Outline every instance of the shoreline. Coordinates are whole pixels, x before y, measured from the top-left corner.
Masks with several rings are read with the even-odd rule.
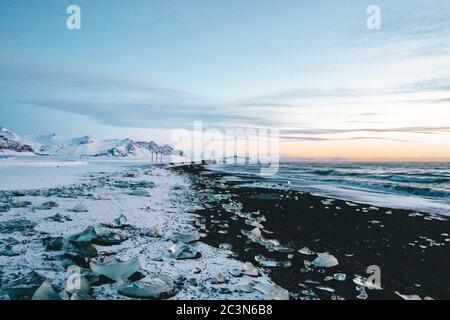
[[[393,299],[412,298],[415,294],[421,298],[450,299],[450,279],[446,276],[450,266],[448,259],[450,240],[448,233],[450,224],[447,218],[433,213],[423,213],[413,210],[395,209],[361,204],[312,195],[306,192],[246,186],[253,178],[208,170],[201,166],[191,166],[181,169],[191,173],[194,185],[201,189],[206,189],[215,194],[230,194],[229,200],[215,200],[208,203],[210,209],[197,211],[206,221],[209,236],[202,240],[215,247],[224,242],[232,244],[238,259],[250,261],[256,265],[271,264],[286,265],[282,267],[266,267],[272,280],[289,291],[295,299],[365,299]],[[282,253],[271,250],[243,235],[255,228],[254,220],[259,221],[264,238],[274,239],[293,249]],[[312,268],[308,264],[318,255],[298,253],[306,247],[316,253],[328,252],[338,259],[340,265],[330,268]],[[380,266],[382,290],[372,290],[363,284],[368,277],[367,266]],[[336,275],[346,274],[346,281],[335,281]],[[222,206],[231,202],[239,205],[227,210]],[[224,224],[228,224],[227,233],[221,233]],[[259,211],[258,215],[244,214]]]

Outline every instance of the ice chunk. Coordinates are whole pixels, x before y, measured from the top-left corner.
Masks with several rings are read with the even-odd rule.
[[[408,295],[402,294],[397,291],[394,292],[403,299],[406,300],[423,300],[419,297],[421,296],[415,295]]]
[[[237,286],[238,291],[246,293],[251,293],[255,291],[255,290],[251,285],[247,283],[248,284],[242,284]]]
[[[111,222],[111,227],[116,228],[122,228],[127,223],[127,219],[122,213],[118,218],[114,219],[112,223]]]
[[[257,268],[250,262],[246,262],[244,265],[243,270],[244,274],[250,276],[255,277],[259,276],[259,272]]]
[[[157,299],[169,297],[175,293],[175,288],[173,280],[166,276],[162,275],[153,275],[146,278],[145,281],[127,282],[120,285],[118,289],[118,293],[128,297],[134,298],[149,299]]]
[[[266,267],[289,267],[292,265],[291,261],[288,260],[284,261],[279,261],[272,259],[267,258],[262,255],[256,255],[255,258],[256,261],[259,262],[260,265]]]
[[[335,274],[334,274],[333,278],[338,281],[346,281],[346,274],[344,273],[337,273]]]
[[[49,210],[56,207],[59,207],[59,204],[53,201],[43,202],[40,206],[38,206],[33,209],[42,210]]]
[[[9,220],[1,222],[0,223],[0,233],[5,234],[9,234],[15,232],[21,232],[23,233],[32,231],[36,225],[36,223],[30,221],[25,219],[12,219],[14,220]]]
[[[318,257],[314,260],[312,262],[313,265],[317,267],[328,268],[336,266],[339,264],[337,259],[332,255],[326,252],[324,253],[318,253]]]
[[[211,283],[214,284],[220,284],[228,282],[228,280],[222,273],[218,273],[218,274],[214,276],[211,280]]]
[[[104,232],[99,234],[98,234],[95,239],[92,240],[92,243],[104,246],[116,245],[128,239],[129,238],[125,236],[114,232]]]
[[[2,294],[7,294],[10,296],[18,298],[23,297],[31,297],[34,293],[41,285],[46,279],[33,271],[32,271],[26,275],[13,280],[9,283],[3,284],[1,290]]]
[[[139,196],[146,197],[150,196],[150,193],[146,190],[141,188],[137,188],[139,189],[136,189],[129,193],[129,195],[135,196]]]
[[[149,236],[154,238],[161,237],[161,234],[160,236],[158,229],[156,227],[152,227],[148,230],[148,234]]]
[[[200,239],[200,234],[197,232],[199,231],[194,231],[190,233],[174,233],[171,238],[174,242],[181,242],[186,244],[197,241]]]
[[[194,245],[187,244],[180,242],[179,242],[172,245],[169,250],[170,250],[173,256],[174,257],[178,260],[183,259],[196,259],[200,257],[201,257],[201,253],[199,252],[198,251]]]
[[[298,252],[304,255],[311,255],[315,254],[315,252],[306,247],[303,248],[298,250]]]
[[[11,203],[12,207],[17,208],[23,208],[28,206],[32,204],[30,201],[16,201]]]
[[[80,233],[75,234],[69,237],[68,240],[68,241],[73,242],[92,242],[95,238],[96,240],[97,234],[95,230],[94,227],[90,226]]]
[[[69,211],[81,213],[84,212],[88,212],[88,211],[87,207],[82,204],[78,204],[76,205]]]
[[[241,277],[243,275],[243,271],[240,269],[237,268],[233,268],[229,271],[230,273],[233,277]]]
[[[93,271],[105,276],[113,280],[118,281],[122,281],[126,279],[139,270],[140,266],[138,257],[135,257],[123,262],[102,263],[91,262],[90,266]]]
[[[15,252],[10,245],[6,245],[4,249],[2,250],[0,250],[0,256],[10,256],[8,257],[16,256],[19,254]]]
[[[79,292],[75,292],[70,298],[70,300],[96,300],[93,297],[87,294]]]
[[[53,216],[48,217],[47,219],[50,220],[57,222],[73,221],[72,220],[70,217],[61,215],[62,214],[58,213]]]
[[[231,244],[225,243],[221,243],[220,245],[219,243],[219,248],[225,250],[232,250],[233,246]]]
[[[53,289],[49,280],[45,280],[40,287],[36,290],[31,299],[32,300],[62,300],[58,293]]]
[[[264,294],[268,299],[275,300],[289,300],[289,292],[285,289],[275,284],[272,285],[258,282],[252,286],[256,290]]]

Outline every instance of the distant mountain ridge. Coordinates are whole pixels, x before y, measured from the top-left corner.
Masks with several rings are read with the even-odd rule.
[[[173,155],[182,155],[182,152],[174,149],[167,144],[159,145],[153,141],[148,142],[144,141],[134,141],[128,138],[124,139],[120,139],[98,140],[89,135],[77,138],[67,139],[58,134],[37,135],[21,136],[1,126],[0,131],[0,154],[35,155],[45,155],[71,158],[88,157],[115,157],[117,158],[130,157],[149,159],[153,157],[157,154],[166,156]]]

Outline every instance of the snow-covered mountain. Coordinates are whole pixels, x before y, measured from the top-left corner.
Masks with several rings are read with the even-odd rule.
[[[121,139],[98,140],[88,135],[83,137],[78,138],[66,139],[62,136],[58,134],[20,136],[3,127],[0,130],[0,154],[28,154],[47,155],[70,158],[91,157],[126,157],[149,158],[155,157],[155,154],[168,156],[169,155],[181,155],[180,151],[174,150],[170,145],[159,145],[152,141],[148,142],[136,141],[129,139]]]

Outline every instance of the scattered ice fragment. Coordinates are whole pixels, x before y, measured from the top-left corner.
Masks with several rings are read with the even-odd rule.
[[[232,250],[233,246],[231,244],[225,243],[221,243],[220,245],[219,243],[219,248],[225,250]]]
[[[200,239],[200,234],[197,232],[199,231],[194,231],[190,233],[174,233],[171,238],[173,242],[181,242],[187,244],[197,241]]]
[[[298,250],[298,252],[304,255],[311,255],[315,254],[315,252],[306,247],[303,248]]]
[[[316,286],[316,288],[320,290],[329,292],[334,293],[335,291],[336,290],[330,287],[324,286],[318,285],[320,286]]]
[[[49,280],[45,280],[40,287],[36,290],[31,299],[32,300],[62,300],[58,293],[53,289]]]
[[[253,284],[253,288],[258,291],[264,294],[268,299],[275,300],[289,300],[289,292],[285,289],[275,284],[272,285],[259,282],[255,284]]]
[[[406,300],[423,300],[419,297],[421,296],[415,295],[406,295],[402,294],[397,291],[394,292],[403,299]]]
[[[139,189],[136,189],[129,193],[129,195],[135,196],[139,196],[146,197],[150,196],[150,193],[146,190],[141,188],[137,188]]]
[[[244,274],[250,276],[255,277],[259,276],[259,272],[257,268],[250,262],[246,262],[244,265],[243,270]]]
[[[160,237],[160,235],[157,228],[155,227],[151,227],[148,231],[148,235],[151,237],[155,238]]]
[[[149,299],[155,299],[166,298],[174,294],[175,290],[175,286],[173,280],[166,276],[162,275],[152,275],[144,280],[146,281],[125,282],[118,287],[118,293],[125,296],[132,298]]]
[[[243,271],[240,269],[237,268],[233,268],[229,271],[230,273],[233,277],[241,277],[243,275]]]
[[[4,249],[2,250],[0,250],[0,256],[10,256],[8,257],[16,256],[19,254],[15,252],[10,245],[6,245]]]
[[[197,259],[201,257],[201,253],[198,251],[194,245],[187,244],[180,242],[179,242],[172,245],[169,250],[170,250],[174,258],[178,260],[183,259]]]
[[[62,215],[59,213],[56,214],[47,218],[49,220],[55,221],[56,222],[60,222],[71,221],[73,220],[69,217],[68,216]]]
[[[43,202],[40,206],[38,206],[33,209],[42,210],[49,210],[56,207],[59,207],[59,204],[53,201]]]
[[[289,267],[292,265],[291,261],[288,260],[284,261],[279,261],[272,259],[267,258],[262,255],[256,255],[255,258],[256,261],[259,262],[260,265],[266,267]]]
[[[41,285],[45,280],[45,278],[41,276],[34,271],[31,272],[24,276],[22,276],[13,280],[8,283],[3,283],[1,290],[2,294],[7,294],[12,297],[18,298],[23,297],[31,297],[34,293]]]
[[[96,300],[93,297],[87,294],[80,292],[75,292],[70,298],[70,300]]]
[[[246,293],[250,293],[255,291],[255,290],[251,285],[247,283],[248,284],[242,284],[238,285],[237,290],[238,288],[238,291]]]
[[[222,273],[218,273],[218,274],[214,276],[211,280],[211,283],[214,284],[220,284],[228,282],[228,280]]]
[[[344,273],[335,273],[337,274],[333,274],[335,275],[333,276],[335,280],[340,281],[346,281],[346,274]]]
[[[318,253],[318,257],[314,260],[313,259],[312,264],[318,267],[328,268],[336,266],[339,264],[337,259],[332,255],[326,252],[324,253]]]
[[[75,234],[69,237],[68,240],[68,241],[73,242],[92,242],[95,238],[96,240],[97,234],[95,230],[94,227],[90,226],[80,233]]]
[[[127,223],[127,219],[122,213],[118,218],[114,219],[111,225],[114,228],[122,228]]]
[[[32,204],[30,201],[16,201],[11,203],[12,207],[17,208],[23,208],[28,206]]]
[[[116,245],[119,244],[128,239],[129,238],[125,236],[114,232],[103,232],[99,234],[92,241],[92,243],[104,246]]]
[[[92,270],[113,280],[118,281],[122,281],[128,278],[133,274],[139,270],[140,266],[138,257],[135,257],[123,262],[100,263],[92,262],[90,264]]]
[[[76,205],[69,211],[81,213],[84,212],[88,212],[88,209],[82,204],[78,204]]]

